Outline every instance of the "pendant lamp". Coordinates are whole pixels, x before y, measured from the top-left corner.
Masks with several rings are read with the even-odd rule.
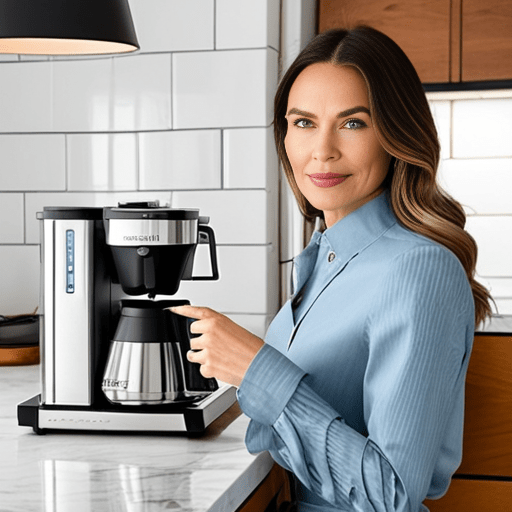
[[[55,55],[77,55],[123,53],[136,51],[139,47],[129,7],[128,0],[0,0],[0,53]]]

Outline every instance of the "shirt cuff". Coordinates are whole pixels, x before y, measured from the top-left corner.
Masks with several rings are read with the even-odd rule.
[[[252,419],[264,425],[273,425],[282,412],[293,394],[299,383],[306,373],[280,352],[266,343],[258,352],[247,370],[237,393],[238,401],[243,412]]]

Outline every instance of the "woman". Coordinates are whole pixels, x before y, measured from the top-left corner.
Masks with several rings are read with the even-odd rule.
[[[203,335],[194,339],[189,360],[201,364],[202,373],[239,386],[238,396],[241,409],[252,419],[245,439],[250,452],[269,451],[275,460],[294,474],[299,511],[426,511],[422,500],[442,496],[461,460],[464,384],[476,324],[490,314],[489,293],[473,279],[477,254],[474,240],[464,230],[465,217],[461,206],[440,189],[435,181],[439,150],[435,127],[418,76],[404,53],[386,35],[365,26],[350,31],[336,30],[320,34],[301,53],[285,75],[276,94],[274,124],[277,147],[285,172],[305,217],[321,224],[308,246],[294,261],[296,293],[273,320],[264,342],[220,314],[206,308],[182,307],[174,311],[196,319],[190,330]]]

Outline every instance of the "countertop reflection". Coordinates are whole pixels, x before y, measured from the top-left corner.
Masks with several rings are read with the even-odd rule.
[[[266,452],[255,456],[248,453],[243,443],[248,420],[235,405],[209,427],[204,436],[191,439],[183,435],[143,435],[84,433],[35,435],[30,428],[17,426],[16,405],[39,392],[39,366],[23,367],[0,367],[0,512],[148,512],[173,511],[200,512],[211,511],[226,512],[236,510],[264,478],[272,466],[272,461]]]

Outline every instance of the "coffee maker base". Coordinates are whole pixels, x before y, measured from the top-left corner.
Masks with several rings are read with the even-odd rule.
[[[194,403],[181,406],[161,406],[149,407],[143,411],[139,409],[105,409],[97,410],[90,407],[66,406],[51,406],[41,405],[39,394],[18,405],[18,425],[32,427],[35,433],[40,434],[56,431],[94,431],[113,432],[166,433],[180,432],[190,434],[199,434],[205,431],[208,426],[236,402],[236,387],[224,385],[204,399]]]

